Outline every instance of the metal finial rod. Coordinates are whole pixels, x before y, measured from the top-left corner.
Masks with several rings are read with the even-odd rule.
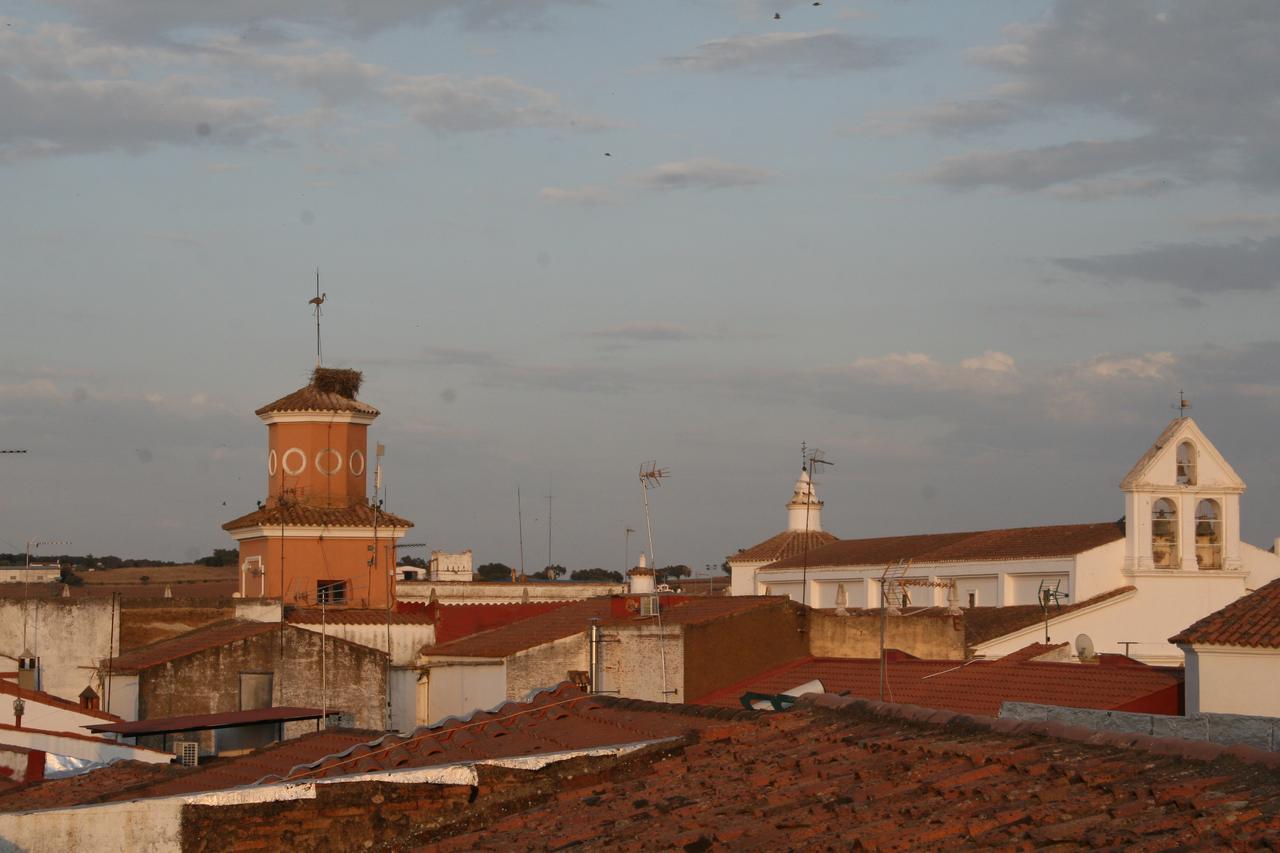
[[[1180,419],[1186,417],[1186,411],[1194,407],[1186,398],[1184,392],[1180,389],[1177,402],[1169,407],[1176,410]]]
[[[314,305],[314,313],[316,325],[316,368],[320,367],[322,363],[321,334],[321,326],[320,322],[322,315],[322,306],[328,296],[320,292],[320,275],[318,267],[316,270],[316,294],[314,298],[309,300],[309,304]]]

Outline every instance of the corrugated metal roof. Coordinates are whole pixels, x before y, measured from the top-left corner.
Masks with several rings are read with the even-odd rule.
[[[271,722],[282,722],[323,718],[326,713],[336,715],[341,712],[331,709],[327,712],[318,708],[283,706],[276,707],[207,714],[181,716],[88,726],[84,727],[96,733],[112,733],[130,736],[195,731]]]

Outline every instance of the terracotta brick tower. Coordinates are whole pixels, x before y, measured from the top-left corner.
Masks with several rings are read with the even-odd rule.
[[[316,367],[309,385],[255,411],[268,428],[268,497],[258,510],[222,525],[239,543],[242,596],[280,598],[285,605],[315,605],[323,602],[333,606],[384,607],[394,598],[394,543],[413,526],[410,521],[382,511],[367,495],[366,476],[371,467],[367,450],[367,429],[379,413],[377,409],[356,399],[362,379],[360,372]]]

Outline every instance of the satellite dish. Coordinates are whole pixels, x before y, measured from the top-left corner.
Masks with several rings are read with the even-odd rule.
[[[1095,648],[1092,639],[1086,634],[1079,634],[1075,640],[1075,648],[1078,656],[1081,660],[1095,658]]]

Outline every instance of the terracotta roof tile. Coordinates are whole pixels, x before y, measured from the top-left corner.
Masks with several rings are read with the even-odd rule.
[[[900,560],[910,560],[923,563],[984,561],[1045,558],[1071,556],[1124,538],[1124,526],[1117,522],[1045,526],[968,532],[928,534],[838,541],[809,553],[807,558],[809,567],[838,566],[877,566]],[[766,565],[764,569],[800,567],[804,557],[791,557]]]
[[[1203,645],[1220,645],[1280,649],[1280,579],[1273,581],[1199,620],[1170,639],[1172,643]]]
[[[374,523],[374,509],[367,504],[357,504],[349,506],[324,506],[308,503],[280,503],[276,502],[221,525],[227,531],[260,526],[318,526],[341,527],[371,527]],[[391,513],[380,511],[376,514],[379,527],[409,528],[414,526],[413,522]]]
[[[612,612],[612,599],[607,596],[568,602],[561,607],[498,627],[423,649],[423,655],[440,656],[503,658],[520,651],[587,631],[591,619],[608,619]]]
[[[523,703],[509,702],[491,710],[475,712],[464,719],[450,718],[435,726],[419,728],[409,735],[390,734],[316,761],[263,777],[262,783],[322,778],[382,770],[432,766],[505,757],[569,751],[677,737],[724,722],[725,714],[712,715],[693,707],[587,695],[565,682],[553,690],[539,691]],[[752,716],[755,712],[733,713],[730,718]]]
[[[256,410],[258,416],[274,413],[318,411],[327,412],[348,412],[373,416],[377,416],[380,412],[371,405],[334,393],[325,393],[312,385],[308,385]]]
[[[1043,622],[1044,613],[1040,605],[1010,605],[1001,607],[985,606],[963,609],[965,624],[965,644],[970,648]],[[1136,591],[1134,586],[1123,586],[1082,601],[1055,607],[1051,610],[1051,619],[1093,606]]]
[[[1111,710],[1139,710],[1178,714],[1183,679],[1169,670],[1140,665],[1130,666],[1037,661],[1029,659],[1055,647],[1036,644],[1001,660],[943,661],[903,660],[888,664],[887,700],[970,714],[997,715],[1004,700]],[[699,703],[734,707],[745,692],[780,694],[817,678],[828,693],[844,693],[865,698],[879,698],[880,664],[876,659],[805,658],[787,664],[702,698]]]
[[[838,537],[826,531],[794,531],[788,530],[777,534],[749,548],[742,550],[728,558],[729,563],[739,562],[776,561],[789,557],[803,555],[807,547],[811,553],[822,547],[838,541]]]
[[[227,620],[196,629],[169,639],[163,640],[133,649],[118,656],[109,663],[115,674],[132,673],[163,663],[185,657],[202,651],[278,630],[279,623],[249,621],[245,620]]]
[[[1280,839],[1280,779],[1257,752],[1252,765],[1213,759],[1224,751],[1215,745],[1155,738],[1135,748],[1133,738],[1051,725],[959,717],[950,713],[826,695],[793,711],[727,725],[678,750],[658,751],[621,766],[600,758],[598,772],[579,768],[572,777],[549,766],[507,801],[486,805],[486,793],[416,840],[426,850],[568,848],[591,850],[866,849],[930,849],[991,848],[1121,849],[1244,848],[1275,845]]]
[[[0,794],[0,812],[27,811],[75,806],[105,801],[119,796],[124,792],[181,774],[186,768],[169,764],[156,764],[122,759],[100,769],[64,778],[51,779],[29,784]]]

